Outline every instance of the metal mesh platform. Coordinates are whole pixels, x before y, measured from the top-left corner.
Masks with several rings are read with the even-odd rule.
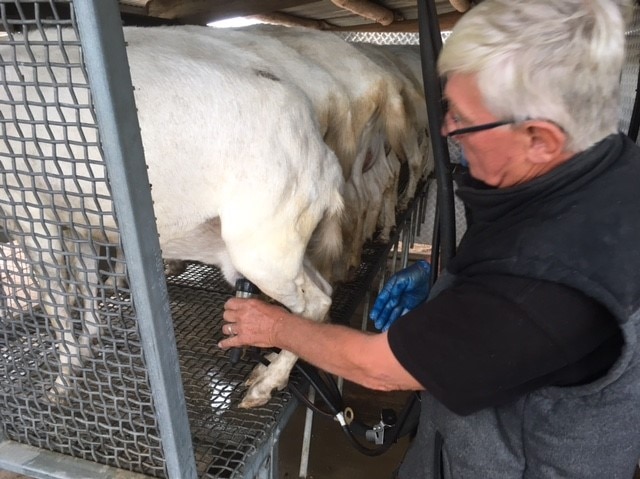
[[[103,305],[105,330],[100,337],[101,344],[95,346],[95,354],[84,362],[81,370],[68,377],[67,386],[71,392],[55,402],[47,398],[47,392],[58,373],[59,363],[55,351],[55,340],[48,327],[49,319],[41,315],[24,312],[2,317],[0,344],[0,412],[5,437],[11,440],[99,463],[161,477],[164,473],[164,463],[156,416],[134,315],[129,300],[121,296],[114,299],[114,304]]]
[[[287,391],[276,393],[268,404],[262,407],[246,410],[237,407],[245,390],[243,384],[256,362],[241,361],[236,364],[231,364],[225,352],[217,348],[217,342],[222,339],[221,328],[223,304],[234,293],[217,268],[192,262],[181,275],[168,278],[168,287],[184,386],[196,460],[200,477],[222,478],[241,477],[254,477],[249,472],[261,464],[256,459],[264,458],[272,435],[291,413],[295,406],[291,396]]]

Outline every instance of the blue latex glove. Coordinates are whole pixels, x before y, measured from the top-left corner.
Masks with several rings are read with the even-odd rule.
[[[431,265],[422,259],[412,265],[394,274],[384,286],[378,296],[370,313],[370,318],[378,330],[386,331],[396,319],[425,301],[429,294],[431,269]]]

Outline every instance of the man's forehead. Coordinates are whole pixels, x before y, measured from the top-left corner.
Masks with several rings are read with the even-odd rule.
[[[467,104],[473,104],[479,106],[484,104],[481,93],[479,89],[474,76],[466,74],[457,74],[450,77],[447,81],[443,90],[443,99],[447,101],[451,107],[459,108]]]

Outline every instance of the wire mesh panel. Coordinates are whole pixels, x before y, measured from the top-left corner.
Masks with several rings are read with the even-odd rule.
[[[117,227],[73,11],[69,2],[0,2],[3,35],[0,39],[0,112],[1,224],[10,241],[0,248],[1,299],[0,378],[2,385],[0,404],[4,436],[12,440],[99,463],[161,477],[165,471],[154,406],[137,327],[136,310],[131,301],[124,256]]]

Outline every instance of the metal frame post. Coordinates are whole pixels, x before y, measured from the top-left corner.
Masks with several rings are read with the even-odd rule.
[[[127,57],[117,0],[75,0],[74,6],[99,128],[124,250],[127,258],[131,289],[139,319],[139,328],[155,404],[166,465],[169,477],[179,479],[197,478],[197,473],[172,321],[153,207]]]

